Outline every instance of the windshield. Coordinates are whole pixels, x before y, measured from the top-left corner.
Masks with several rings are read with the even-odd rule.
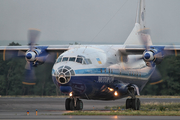
[[[89,58],[85,58],[84,56],[79,55],[76,57],[66,57],[60,56],[56,61],[56,63],[68,61],[75,62],[82,64],[92,64],[91,60]]]

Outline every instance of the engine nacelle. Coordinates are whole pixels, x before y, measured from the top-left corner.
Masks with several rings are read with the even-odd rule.
[[[140,92],[138,86],[134,84],[127,84],[123,83],[119,83],[116,85],[116,89],[119,93],[124,94],[129,94],[129,92],[135,92],[132,94],[136,95],[140,95]]]

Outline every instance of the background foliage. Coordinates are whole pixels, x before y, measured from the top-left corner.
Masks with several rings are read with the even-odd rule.
[[[164,58],[164,59],[161,64],[160,63],[157,67],[160,72],[161,73],[163,82],[158,84],[154,85],[147,84],[141,93],[141,94],[148,95],[180,95],[180,56],[171,56]]]
[[[39,66],[34,68],[35,69],[36,79],[36,85],[32,86],[22,84],[22,83],[24,76],[24,67],[26,63],[25,59],[23,58],[14,58],[9,60],[3,61],[3,55],[0,55],[0,95],[38,95],[42,96],[45,95],[61,95],[60,91],[57,88],[54,84],[51,77],[51,72],[53,65],[53,63],[46,64],[40,65]],[[165,58],[161,64],[157,66],[157,67],[160,72],[162,76],[163,82],[159,84],[153,85],[147,84],[141,93],[141,95],[180,95],[180,56],[174,57],[176,56],[170,56]],[[12,42],[8,45],[20,45],[20,44]]]

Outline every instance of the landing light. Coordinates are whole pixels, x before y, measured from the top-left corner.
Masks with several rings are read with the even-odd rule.
[[[108,87],[109,91],[114,91],[114,89]]]
[[[70,92],[69,95],[71,98],[73,96],[72,92]]]
[[[118,92],[116,90],[114,93],[115,96],[118,96]]]

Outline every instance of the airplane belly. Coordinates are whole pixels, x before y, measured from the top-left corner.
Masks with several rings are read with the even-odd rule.
[[[114,92],[116,91],[110,91],[109,88],[115,84],[114,81],[115,81],[114,77],[104,76],[73,76],[68,84],[68,86],[70,86],[72,87],[73,95],[83,99],[87,99],[102,100],[112,100],[122,98],[127,96],[127,94],[121,93],[120,96],[116,97],[114,96]]]

